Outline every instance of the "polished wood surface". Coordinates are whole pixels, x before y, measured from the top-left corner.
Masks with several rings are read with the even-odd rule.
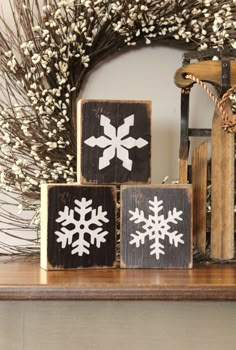
[[[197,265],[191,270],[168,270],[146,269],[110,269],[88,270],[46,271],[39,268],[39,261],[26,261],[22,259],[15,260],[9,260],[9,258],[0,258],[0,300],[223,300],[236,300],[236,265],[212,265]]]

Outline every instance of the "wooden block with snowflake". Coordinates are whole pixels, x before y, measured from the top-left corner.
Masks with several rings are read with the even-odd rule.
[[[151,101],[125,101],[103,100],[80,100],[78,106],[78,134],[77,138],[78,142],[77,162],[78,182],[83,183],[107,184],[136,183],[150,183],[151,145]]]
[[[126,268],[192,268],[192,196],[191,185],[151,185],[149,186],[121,186],[121,267]]]
[[[116,190],[115,186],[83,186],[76,184],[50,184],[41,186],[41,250],[40,263],[41,267],[48,270],[55,269],[109,267],[115,267],[116,239]]]

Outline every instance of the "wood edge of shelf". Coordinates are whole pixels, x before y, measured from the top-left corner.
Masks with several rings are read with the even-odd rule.
[[[29,301],[33,300],[38,301],[42,300],[49,301],[68,301],[72,300],[85,301],[127,301],[133,301],[137,300],[144,301],[149,301],[153,300],[160,301],[236,301],[236,286],[209,286],[205,285],[200,287],[182,286],[175,286],[143,287],[105,287],[91,287],[87,286],[83,287],[79,286],[68,287],[58,286],[0,286],[0,301],[8,300]]]

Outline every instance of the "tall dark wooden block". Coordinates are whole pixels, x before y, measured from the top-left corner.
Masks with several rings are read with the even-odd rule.
[[[74,268],[97,267],[115,267],[116,235],[116,191],[115,186],[81,186],[77,184],[52,184],[48,185],[42,185],[41,192],[41,267],[45,269],[63,269]]]
[[[121,186],[121,267],[126,268],[190,268],[192,264],[192,198],[191,185],[152,185],[148,186]]]
[[[80,100],[78,106],[78,145],[77,160],[78,182],[88,184],[109,184],[132,183],[150,183],[151,137],[151,101],[124,101]]]

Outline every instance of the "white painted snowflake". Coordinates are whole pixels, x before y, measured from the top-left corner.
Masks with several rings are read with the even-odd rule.
[[[110,165],[110,162],[115,156],[122,161],[123,167],[130,171],[132,170],[132,166],[133,162],[129,158],[129,149],[136,147],[141,148],[148,144],[148,142],[142,138],[137,139],[130,137],[125,138],[130,133],[130,127],[134,125],[134,115],[131,115],[124,119],[124,123],[116,129],[111,123],[110,119],[101,114],[100,125],[104,127],[104,134],[108,137],[102,136],[97,138],[93,136],[83,142],[91,147],[97,146],[104,149],[103,156],[99,158],[99,170],[100,170]]]
[[[108,234],[108,231],[103,231],[102,225],[110,220],[106,218],[107,212],[102,210],[102,206],[100,206],[96,209],[92,209],[92,200],[86,200],[86,198],[82,198],[80,202],[80,200],[74,200],[75,205],[74,209],[71,209],[67,206],[64,207],[63,211],[59,211],[59,216],[56,220],[56,222],[61,223],[61,230],[54,233],[58,236],[57,242],[61,244],[62,248],[66,248],[66,246],[71,245],[73,249],[72,248],[71,255],[78,254],[80,257],[84,254],[89,254],[89,248],[91,244],[94,245],[95,243],[97,248],[100,248],[101,244],[106,241],[104,237]],[[88,234],[90,237],[90,243],[85,238],[85,234]],[[79,214],[79,218],[78,221],[75,217],[75,212]],[[90,226],[99,226],[94,228]]]
[[[134,221],[136,224],[143,223],[142,227],[143,227],[144,232],[135,231],[136,233],[130,235],[134,238],[128,243],[135,244],[137,248],[145,243],[145,238],[149,239],[150,241],[154,241],[150,248],[150,255],[155,255],[157,260],[160,258],[160,254],[165,255],[164,246],[159,240],[164,240],[166,236],[169,238],[169,243],[177,248],[179,243],[184,244],[183,235],[177,231],[170,231],[171,227],[169,223],[177,224],[179,220],[182,221],[181,214],[184,212],[178,211],[174,207],[172,211],[168,211],[168,215],[166,219],[163,215],[159,215],[163,208],[162,204],[164,204],[162,200],[158,201],[156,196],[154,196],[154,201],[149,200],[150,205],[149,208],[153,213],[153,215],[149,215],[147,220],[144,214],[143,210],[139,210],[137,207],[134,211],[129,210],[129,212],[132,216],[131,215],[130,221]]]

